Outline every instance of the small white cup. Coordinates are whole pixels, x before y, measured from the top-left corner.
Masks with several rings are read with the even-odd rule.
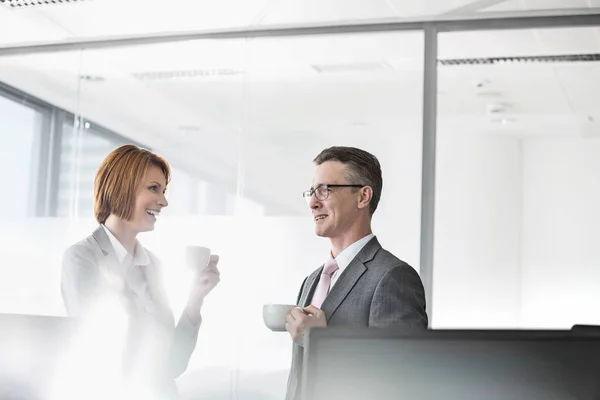
[[[280,304],[264,304],[263,307],[263,320],[266,326],[273,331],[280,332],[285,331],[286,317],[290,311],[297,307],[296,305]]]
[[[200,246],[193,246],[191,245],[186,247],[186,256],[185,260],[186,264],[191,270],[199,272],[203,270],[207,267],[210,260],[211,251],[209,248]]]

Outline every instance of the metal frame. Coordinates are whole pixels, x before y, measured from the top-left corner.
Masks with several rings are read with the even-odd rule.
[[[600,26],[600,8],[582,9],[543,10],[507,13],[503,12],[482,12],[463,18],[452,15],[443,15],[437,18],[384,20],[364,23],[357,22],[338,24],[315,24],[300,26],[280,26],[154,34],[109,38],[96,38],[0,47],[0,56],[106,48],[207,39],[222,39],[269,38],[295,36],[402,31],[423,31],[425,36],[424,51],[424,68],[422,170],[421,227],[420,273],[423,280],[427,296],[428,313],[431,321],[433,314],[432,306],[435,209],[435,184],[437,97],[437,41],[438,33],[448,32],[494,30]]]
[[[429,324],[432,322],[433,286],[434,229],[435,225],[435,209],[436,145],[437,111],[437,68],[438,40],[436,27],[432,24],[426,27],[424,33],[424,59],[422,127],[422,153],[421,206],[420,249],[420,275],[424,285]]]

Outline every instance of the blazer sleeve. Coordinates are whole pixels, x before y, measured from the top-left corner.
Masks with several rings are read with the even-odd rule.
[[[197,344],[198,334],[202,319],[193,322],[185,310],[184,311],[175,328],[171,353],[169,357],[170,371],[171,378],[176,378],[183,374],[187,369],[189,362]]]
[[[159,258],[153,253],[150,250],[146,249],[153,263],[156,267],[156,273],[155,278],[160,294],[160,301],[168,312],[171,321],[170,323],[173,328],[171,340],[171,344],[168,354],[165,354],[166,358],[166,375],[174,379],[182,375],[188,368],[189,362],[196,347],[200,327],[202,322],[202,318],[191,318],[185,308],[176,325],[173,321],[174,320],[172,311],[170,307],[168,297],[164,285],[163,267]]]
[[[73,317],[79,317],[85,314],[86,310],[90,307],[97,295],[99,290],[99,270],[92,250],[83,244],[77,244],[68,248],[64,254],[62,262],[61,293],[62,297],[68,316]]]
[[[425,296],[423,284],[417,272],[409,264],[402,264],[392,267],[380,280],[375,290],[371,305],[369,320],[369,327],[386,327],[428,329],[428,318],[426,312]]]

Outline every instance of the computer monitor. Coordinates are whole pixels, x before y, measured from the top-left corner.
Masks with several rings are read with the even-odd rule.
[[[307,338],[304,361],[302,399],[307,400],[397,400],[409,399],[430,400],[504,400],[559,399],[600,400],[600,337],[563,331],[429,331],[410,333],[379,329],[312,329]]]
[[[600,326],[596,325],[589,325],[577,324],[572,326],[571,331],[580,335],[596,335],[596,336],[600,335]]]

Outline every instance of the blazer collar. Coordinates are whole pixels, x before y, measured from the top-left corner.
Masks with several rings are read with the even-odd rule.
[[[108,236],[101,224],[93,231],[92,235],[97,242],[104,255],[106,256],[114,253],[112,245]]]

